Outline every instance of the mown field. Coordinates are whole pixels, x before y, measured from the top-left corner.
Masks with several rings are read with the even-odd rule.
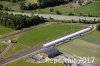
[[[97,15],[100,16],[100,9],[99,5],[100,7],[100,2],[96,2],[89,4],[80,8],[79,7],[76,11],[80,13],[83,13],[85,15],[89,14],[93,15]]]
[[[11,64],[5,65],[8,66],[20,66],[18,65],[23,66],[66,66],[64,65],[59,63],[53,64],[55,63],[33,63],[25,62],[25,60],[19,60],[21,61],[17,61]]]
[[[94,44],[99,44],[100,46],[100,31],[96,31],[96,30],[92,32],[81,37],[80,38],[80,39],[85,40],[89,42],[96,43]]]
[[[33,10],[33,13],[46,13],[53,14],[57,14],[57,10],[58,11],[62,14],[60,15],[69,15],[69,13],[71,13],[75,15],[85,16],[90,15],[95,16],[99,16],[100,18],[100,10],[99,5],[100,7],[100,2],[95,2],[88,4],[89,5],[78,7],[80,6],[67,4],[65,5],[55,6],[55,7],[50,7],[38,10],[37,8],[37,10]],[[51,13],[50,10],[52,8],[53,10]]]
[[[48,25],[50,26],[46,26],[39,28],[34,29],[25,33],[18,39],[18,43],[25,45],[32,46],[36,45],[37,44],[42,44],[50,41],[58,38],[68,34],[72,32],[74,30],[75,31],[76,31],[82,28],[82,26],[79,26],[75,25],[74,27],[74,24],[72,28],[74,29],[72,31],[71,26],[72,25]]]
[[[25,0],[28,2],[32,4],[37,3],[37,0]]]
[[[0,35],[1,35],[14,31],[13,29],[2,26],[0,26]]]
[[[100,56],[100,39],[99,41],[100,37],[100,32],[98,31],[94,31],[90,33],[89,33],[84,36],[81,36],[80,38],[73,40],[72,41],[62,45],[58,46],[57,48],[61,51],[67,55],[77,56],[82,57],[95,57],[95,59],[94,63],[99,66],[100,65],[99,61],[100,63],[100,58],[99,60]]]

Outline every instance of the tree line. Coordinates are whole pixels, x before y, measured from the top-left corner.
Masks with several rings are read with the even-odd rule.
[[[20,8],[23,10],[30,10],[39,8],[43,8],[47,7],[54,6],[67,3],[69,0],[37,0],[37,3],[32,4],[30,3],[24,2],[20,3]]]
[[[20,15],[16,15],[5,13],[0,12],[0,25],[1,25],[11,28],[18,30],[22,29],[23,28],[29,27],[30,26],[37,25],[41,23],[44,23],[46,20],[42,17],[36,16],[32,16],[32,17]]]

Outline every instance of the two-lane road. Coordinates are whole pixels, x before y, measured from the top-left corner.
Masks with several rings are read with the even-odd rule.
[[[83,18],[83,20],[94,21],[95,20],[96,21],[100,20],[100,17],[90,17],[78,16],[72,16],[60,15],[47,14],[37,14],[27,13],[15,12],[7,12],[10,14],[17,14],[26,15],[30,17],[33,15],[37,15],[41,17],[41,16],[45,18],[52,18],[56,20],[72,20],[72,19],[76,21],[80,20],[78,19],[82,20]]]

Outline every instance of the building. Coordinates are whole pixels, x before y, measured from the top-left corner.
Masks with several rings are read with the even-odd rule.
[[[60,51],[55,48],[51,47],[49,48],[47,48],[41,51],[40,55],[50,58],[52,58],[61,54],[62,54]]]

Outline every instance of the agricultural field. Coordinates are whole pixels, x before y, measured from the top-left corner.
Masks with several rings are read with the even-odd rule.
[[[14,31],[13,29],[2,26],[0,26],[0,35],[1,35]]]
[[[96,30],[92,32],[83,36],[84,37],[80,37],[80,39],[90,42],[97,44],[99,44],[100,46],[100,31],[96,31]]]
[[[25,60],[19,60],[21,61],[17,61],[11,64],[5,65],[8,66],[20,66],[18,65],[23,66],[66,66],[64,65],[59,63],[53,64],[55,63],[35,63],[25,62]]]
[[[73,56],[86,57],[95,57],[95,59],[94,64],[95,64],[99,66],[100,65],[99,61],[100,63],[100,58],[99,60],[100,56],[100,51],[99,53],[100,49],[100,42],[99,44],[100,41],[98,37],[100,37],[100,33],[99,35],[100,32],[99,31],[96,31],[92,32],[84,36],[81,36],[80,38],[73,40],[72,41],[62,45],[58,46],[57,48],[65,54],[68,55],[68,54]],[[92,37],[89,35],[94,35]],[[94,41],[93,39],[94,37]],[[97,35],[99,36],[96,36]]]

